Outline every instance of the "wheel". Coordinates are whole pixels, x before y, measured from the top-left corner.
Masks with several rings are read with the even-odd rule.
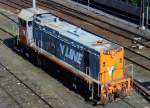
[[[36,59],[36,63],[38,67],[41,67],[42,66],[42,62],[39,56],[37,55]]]
[[[108,97],[109,102],[111,102],[115,99],[114,98],[113,94],[110,94],[109,92]]]
[[[75,83],[73,83],[72,86],[75,91],[77,91],[77,84]]]
[[[107,95],[101,97],[101,102],[104,107],[108,102],[109,100]]]
[[[120,92],[120,98],[124,98],[125,97],[127,92],[125,87],[123,87]]]
[[[20,48],[20,51],[21,55],[24,55],[24,51],[23,48]]]
[[[30,54],[27,52],[25,52],[25,57],[30,58]]]

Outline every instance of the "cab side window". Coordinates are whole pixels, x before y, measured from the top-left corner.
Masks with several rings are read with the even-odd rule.
[[[25,27],[26,27],[26,21],[21,19],[19,19],[19,25]]]
[[[28,24],[29,27],[33,26],[32,25],[32,21],[29,21]]]

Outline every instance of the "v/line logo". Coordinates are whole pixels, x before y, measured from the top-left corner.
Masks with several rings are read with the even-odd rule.
[[[69,48],[69,47],[62,44],[62,43],[58,44],[60,45],[61,54],[67,58],[70,58],[68,59],[72,60],[80,65],[83,57],[83,53],[82,55],[80,52],[73,50],[75,49]]]
[[[114,66],[108,67],[107,68],[108,72],[111,77],[113,77],[114,73],[118,66],[117,62]]]
[[[107,69],[110,76],[112,77],[114,73],[114,66],[110,66],[112,67],[108,67]]]

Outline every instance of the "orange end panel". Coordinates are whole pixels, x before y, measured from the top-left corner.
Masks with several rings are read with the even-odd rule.
[[[124,77],[123,71],[124,65],[124,49],[122,48],[118,48],[120,49],[113,49],[108,52],[101,51],[100,54],[100,82],[104,84],[105,83],[109,82],[113,80],[116,80]]]

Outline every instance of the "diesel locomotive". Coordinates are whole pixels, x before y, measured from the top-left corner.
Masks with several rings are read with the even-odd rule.
[[[85,30],[59,17],[52,14],[45,10],[38,8],[37,9],[29,8],[27,9],[22,9],[18,16],[19,24],[19,34],[16,44],[18,51],[25,54],[28,57],[43,66],[48,66],[47,62],[42,62],[42,59],[39,60],[40,56],[45,57],[48,61],[52,61],[67,70],[68,74],[71,74],[71,77],[68,79],[72,79],[73,85],[78,91],[79,86],[83,87],[89,87],[83,90],[88,91],[88,98],[95,102],[104,104],[110,101],[112,101],[116,98],[121,98],[130,95],[131,91],[131,78],[126,75],[124,64],[124,48],[117,44],[111,42],[103,38],[100,35],[96,35]],[[65,80],[69,77],[64,77]]]

